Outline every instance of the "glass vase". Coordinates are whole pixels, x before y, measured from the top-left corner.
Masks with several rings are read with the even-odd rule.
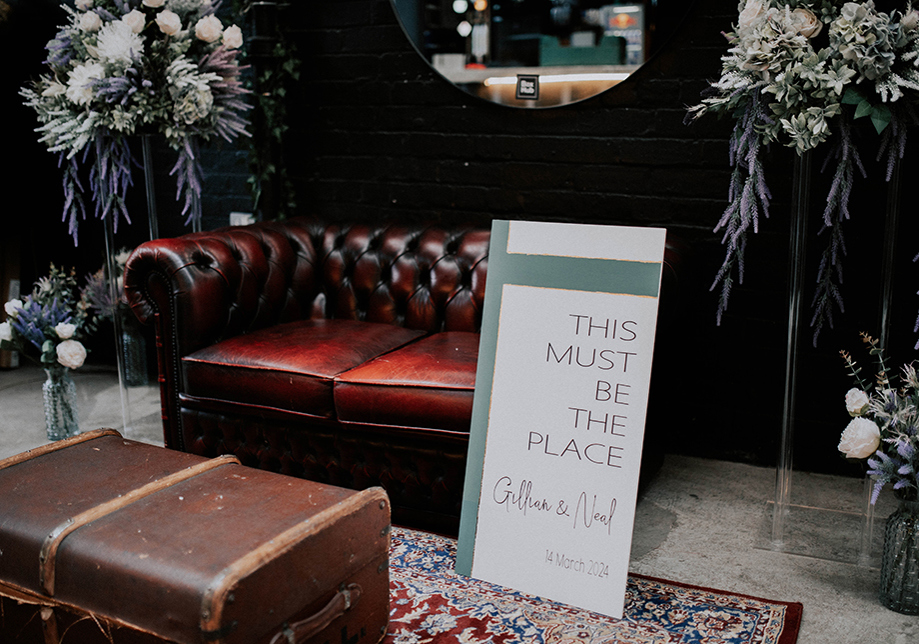
[[[45,370],[47,378],[42,387],[44,412],[47,436],[48,440],[55,441],[79,434],[76,387],[68,368],[56,366]]]
[[[901,499],[897,510],[887,519],[881,565],[879,596],[880,602],[886,607],[902,614],[913,615],[919,614],[919,500],[905,500]]]

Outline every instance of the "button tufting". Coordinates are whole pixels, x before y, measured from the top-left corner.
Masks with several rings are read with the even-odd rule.
[[[206,267],[212,265],[212,258],[200,250],[196,250],[191,254],[191,259],[194,264]]]

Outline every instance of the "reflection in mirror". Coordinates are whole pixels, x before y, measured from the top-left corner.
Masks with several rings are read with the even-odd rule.
[[[609,0],[391,0],[404,32],[418,51],[441,75],[469,93],[497,103],[521,107],[550,107],[579,101],[604,91],[625,79],[645,62],[661,35],[661,3],[668,0],[638,0],[613,3]]]

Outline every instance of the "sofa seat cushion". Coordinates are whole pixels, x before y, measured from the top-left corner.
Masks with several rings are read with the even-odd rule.
[[[379,357],[336,377],[334,385],[335,404],[339,421],[345,424],[354,424],[441,430],[468,434],[472,410],[479,334],[470,332],[441,332],[413,342],[397,350]]]
[[[398,348],[424,333],[391,325],[337,319],[325,320],[319,319],[286,323],[231,338],[202,349],[182,358],[182,366],[185,383],[185,396],[202,401],[229,401],[246,406],[276,409],[325,418],[334,418],[333,379],[339,374],[385,353]]]

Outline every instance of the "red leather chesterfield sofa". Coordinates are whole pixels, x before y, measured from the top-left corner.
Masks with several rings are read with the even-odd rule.
[[[136,249],[126,265],[125,284],[126,299],[140,321],[155,327],[165,446],[209,457],[229,452],[246,465],[355,489],[381,484],[390,495],[395,523],[455,534],[460,512],[489,242],[489,230],[407,224],[347,225],[297,218],[150,241]],[[668,246],[662,303],[674,286],[676,251]]]

